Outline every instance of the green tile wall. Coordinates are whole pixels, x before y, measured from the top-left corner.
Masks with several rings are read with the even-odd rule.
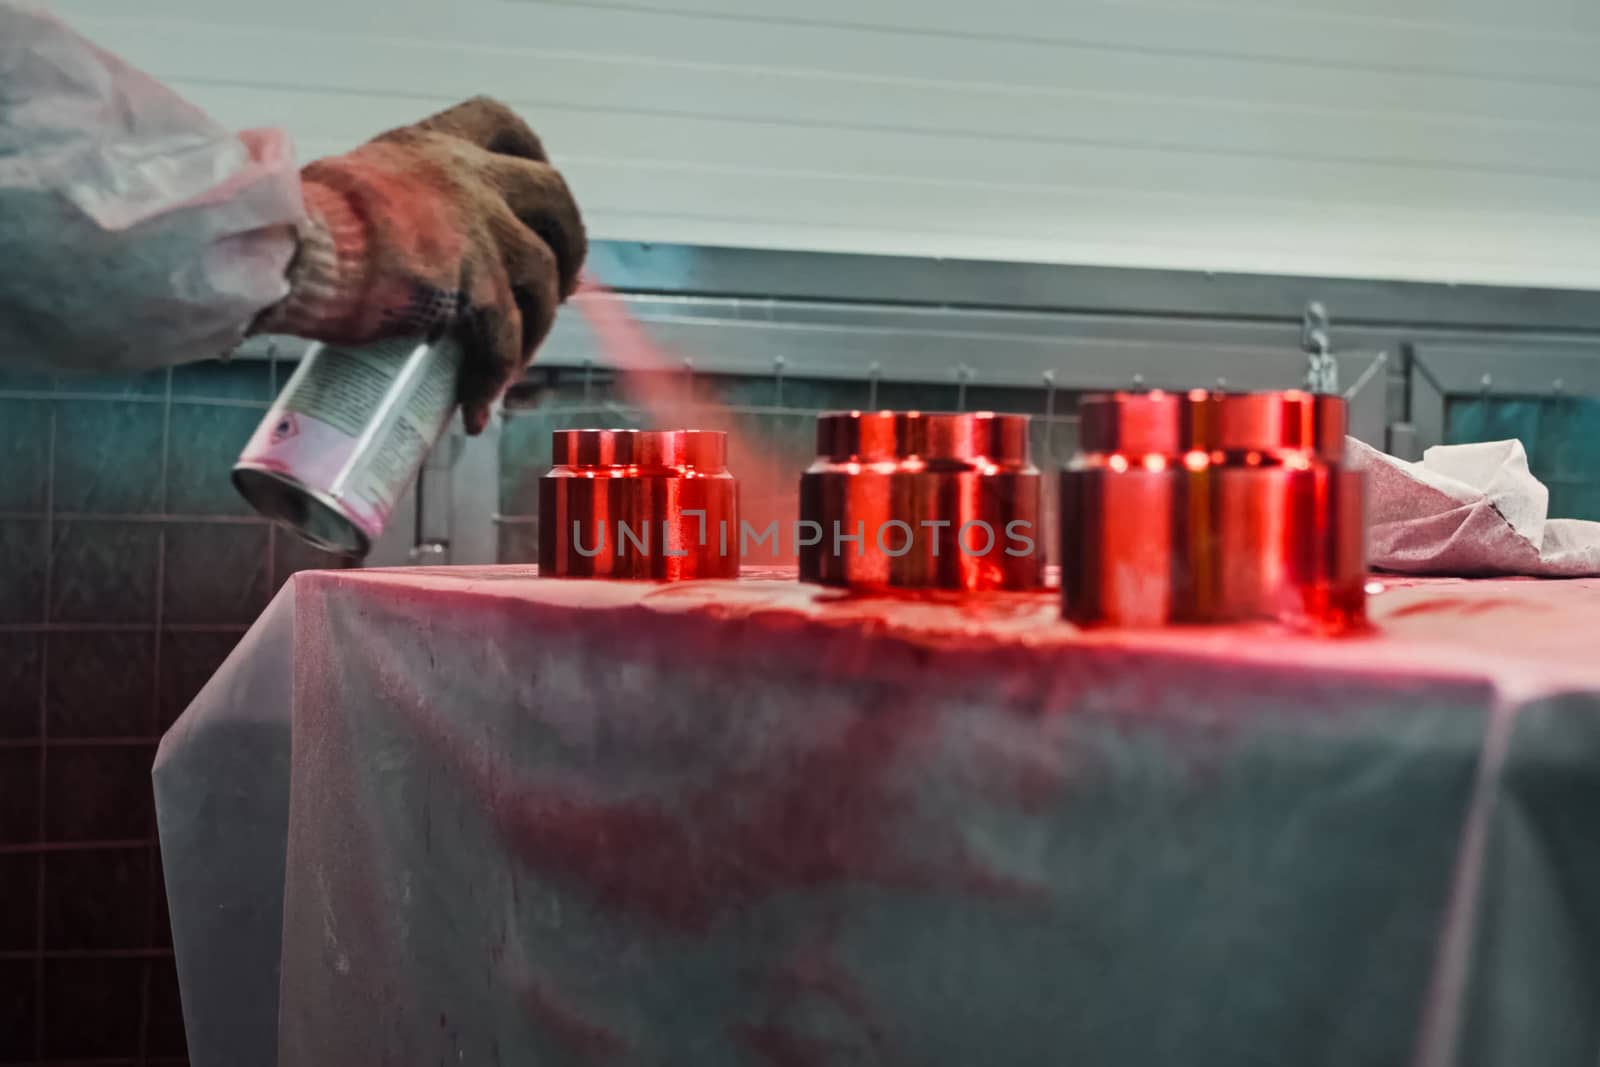
[[[1488,397],[1455,398],[1446,408],[1446,443],[1464,443],[1515,438],[1523,441],[1533,473],[1550,488],[1550,516],[1600,520],[1600,398],[1578,397]]]

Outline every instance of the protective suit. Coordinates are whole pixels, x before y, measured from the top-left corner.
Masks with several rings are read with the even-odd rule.
[[[253,330],[346,344],[450,332],[465,349],[460,391],[469,433],[486,423],[489,406],[524,367],[549,330],[556,308],[575,288],[588,245],[578,208],[535,134],[503,105],[481,97],[299,171],[288,138],[278,129],[231,133],[165,87],[71,31],[52,15],[0,1],[0,363],[94,370],[150,368],[222,356]]]
[[[280,130],[231,133],[160,84],[77,35],[51,16],[0,0],[0,285],[0,361],[86,369],[140,369],[216,357],[236,345],[259,314],[290,294],[286,273],[297,249],[296,225],[303,215],[301,184],[291,147]]]

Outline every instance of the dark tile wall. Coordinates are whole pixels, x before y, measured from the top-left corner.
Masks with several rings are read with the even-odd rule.
[[[0,376],[0,1064],[87,1062],[150,1064],[183,1062],[185,1048],[154,821],[150,769],[157,742],[292,571],[341,564],[288,539],[251,515],[228,481],[231,464],[271,400],[279,376],[268,363],[205,364],[151,374],[98,377]]]
[[[759,530],[776,518],[786,532],[798,514],[798,478],[814,459],[815,417],[821,411],[860,408],[937,411],[986,410],[1032,414],[1032,460],[1043,472],[1043,528],[1055,529],[1056,470],[1076,452],[1078,429],[1073,395],[1037,390],[883,383],[875,388],[861,382],[698,377],[686,399],[645,411],[626,402],[612,382],[553,374],[514,391],[507,401],[500,463],[499,558],[502,563],[536,563],[538,539],[538,482],[551,463],[551,432],[563,428],[625,427],[722,429],[730,432],[730,469],[741,482],[741,517]],[[640,391],[652,396],[672,396],[683,382],[642,383]],[[773,559],[750,560],[751,565],[794,562],[790,552]],[[1044,539],[1051,562],[1057,553],[1053,538]]]
[[[1600,520],[1600,398],[1551,397],[1463,397],[1452,400],[1447,408],[1446,438],[1449,444],[1519,438],[1528,452],[1531,471],[1550,488],[1549,511],[1550,517]]]

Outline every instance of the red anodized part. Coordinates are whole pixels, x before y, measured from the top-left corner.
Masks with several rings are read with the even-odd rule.
[[[851,412],[822,413],[817,420],[817,459],[800,479],[799,569],[802,581],[861,589],[1029,590],[1042,582],[1045,531],[1040,528],[1040,473],[1028,459],[1028,416],[990,413]]]
[[[726,437],[722,432],[690,430],[649,431],[618,429],[557,430],[553,435],[553,467],[540,482],[539,535],[539,573],[551,577],[668,580],[738,577],[739,535],[738,483],[726,468]]]
[[[1084,625],[1140,626],[1275,620],[1327,633],[1356,629],[1365,624],[1364,476],[1343,467],[1346,408],[1342,398],[1295,391],[1233,395],[1196,390],[1188,393],[1107,394],[1084,397],[1080,404],[1080,453],[1061,475],[1061,547],[1063,618]]]

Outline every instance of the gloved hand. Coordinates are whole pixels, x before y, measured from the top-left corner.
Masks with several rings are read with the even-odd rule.
[[[290,296],[255,322],[253,332],[291,334],[330,343],[359,344],[395,336],[452,334],[464,348],[460,395],[467,432],[475,435],[487,424],[491,405],[525,367],[551,327],[557,306],[574,291],[588,247],[581,215],[561,175],[550,164],[538,137],[502,103],[478,97],[415,125],[386,133],[347,155],[311,163],[301,173],[308,220],[302,227],[299,251],[289,272]]]

